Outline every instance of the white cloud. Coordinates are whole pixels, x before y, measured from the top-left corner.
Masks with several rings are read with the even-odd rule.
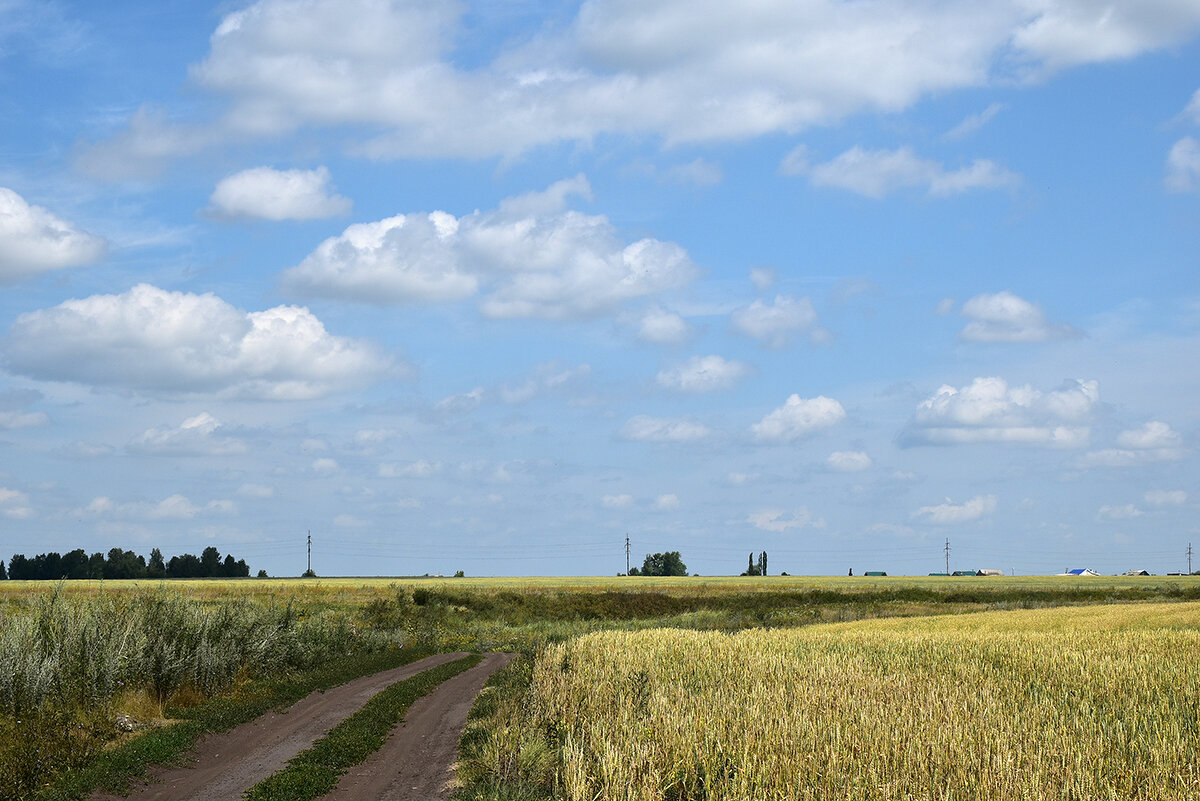
[[[348,514],[340,514],[335,516],[332,522],[333,526],[339,528],[360,528],[370,526],[369,522]]]
[[[499,397],[506,403],[514,404],[527,402],[543,394],[564,391],[585,381],[591,374],[591,365],[584,364],[573,367],[565,367],[553,361],[537,365],[524,380],[516,384],[504,384],[499,391]]]
[[[903,437],[908,444],[934,444],[943,445],[994,442],[1037,444],[1059,447],[1079,447],[1086,444],[1090,433],[1089,422],[1099,401],[1099,386],[1096,380],[1067,380],[1059,389],[1046,393],[1034,389],[1029,385],[1012,387],[1003,379],[996,377],[978,377],[969,385],[960,389],[945,384],[931,397],[920,403]]]
[[[245,483],[237,490],[237,494],[244,497],[258,499],[268,499],[274,497],[274,488],[270,486],[251,483]]]
[[[826,524],[824,519],[815,519],[806,507],[799,507],[787,518],[783,510],[769,509],[751,513],[747,519],[752,525],[761,530],[773,532],[782,532],[789,529],[810,527],[820,529],[825,528]]]
[[[677,510],[680,506],[680,501],[677,495],[673,494],[662,494],[655,499],[654,508],[661,511],[672,511]]]
[[[1190,136],[1181,139],[1174,144],[1168,155],[1166,169],[1165,184],[1168,190],[1181,193],[1191,192],[1200,190],[1200,141]]]
[[[477,387],[469,391],[449,396],[441,399],[434,404],[434,410],[440,414],[457,415],[467,414],[481,406],[485,397],[485,390],[481,387]]]
[[[733,312],[731,316],[731,325],[735,331],[758,340],[769,347],[780,348],[789,344],[799,333],[808,332],[818,342],[828,334],[817,326],[817,316],[810,299],[806,297],[798,299],[788,295],[777,295],[772,304],[768,305],[760,299]]]
[[[602,499],[603,506],[607,508],[628,508],[633,505],[634,499],[632,495],[626,494],[620,494],[616,495],[605,495]]]
[[[823,396],[810,399],[801,398],[798,394],[793,394],[787,400],[784,405],[771,412],[751,427],[755,439],[761,442],[790,442],[802,437],[833,426],[845,419],[846,413],[842,405],[836,400]]]
[[[211,456],[240,454],[247,452],[247,445],[242,441],[232,437],[216,435],[223,427],[222,423],[206,412],[184,420],[178,427],[164,426],[148,429],[129,443],[128,449],[135,453],[151,455],[194,456],[206,455]]]
[[[1190,2],[1154,0],[1117,5],[1078,0],[1001,0],[985,3],[838,2],[834,0],[768,0],[750,5],[672,0],[649,3],[603,0],[582,4],[576,19],[521,35],[500,31],[514,45],[500,48],[490,63],[461,66],[458,49],[467,29],[467,4],[379,2],[375,0],[263,0],[224,16],[211,38],[208,56],[191,70],[191,80],[228,101],[221,119],[190,130],[140,110],[125,133],[82,154],[85,163],[130,171],[219,139],[276,136],[307,126],[364,130],[378,136],[356,149],[371,156],[513,156],[538,145],[566,141],[590,143],[605,132],[657,136],[667,143],[732,140],[832,124],[856,114],[900,112],[927,97],[1084,63],[1123,58],[1185,41],[1200,25],[1200,11]]]
[[[381,464],[379,470],[380,478],[429,478],[442,469],[441,463],[434,463],[424,460],[419,460],[404,464]]]
[[[1140,517],[1145,513],[1132,504],[1128,504],[1123,506],[1115,506],[1105,505],[1100,507],[1097,514],[1097,520],[1126,520]]]
[[[653,344],[678,345],[687,341],[692,333],[691,326],[678,314],[655,306],[646,310],[638,323],[638,329],[637,336],[639,340]]]
[[[1117,436],[1117,444],[1124,448],[1135,449],[1179,449],[1182,445],[1182,437],[1172,429],[1170,425],[1161,421],[1150,421],[1138,428],[1124,431]]]
[[[1160,507],[1167,506],[1177,506],[1182,505],[1186,502],[1188,497],[1187,493],[1181,490],[1154,490],[1148,491],[1144,494],[1144,499],[1147,504]]]
[[[1185,108],[1183,113],[1185,117],[1189,117],[1195,124],[1200,125],[1200,88],[1192,96],[1191,100]]]
[[[919,157],[908,147],[893,150],[866,150],[856,145],[829,162],[813,165],[809,163],[806,150],[794,150],[781,162],[781,173],[792,175],[807,175],[814,186],[839,188],[877,199],[903,189],[921,189],[935,197],[955,195],[975,189],[997,189],[1011,187],[1021,182],[1019,176],[989,160],[979,159],[966,167],[949,171],[937,162]]]
[[[341,236],[327,239],[299,265],[283,272],[283,284],[289,291],[306,296],[327,297],[377,304],[460,300],[485,290],[479,306],[485,315],[498,318],[572,319],[603,314],[630,300],[650,296],[688,284],[696,271],[682,246],[647,238],[626,244],[607,218],[567,209],[567,199],[574,195],[590,196],[590,187],[584,175],[556,183],[544,191],[505,199],[495,211],[475,212],[459,218],[444,212],[400,215],[376,222],[351,225]]]
[[[253,218],[276,221],[289,220],[308,220],[339,216],[350,213],[353,203],[347,198],[331,193],[329,170],[323,166],[313,170],[296,169],[281,171],[266,167],[248,169],[222,179],[210,197],[211,211],[215,216],[231,219]]]
[[[776,272],[773,268],[767,267],[758,267],[750,270],[749,278],[754,287],[760,291],[764,291],[770,288],[775,282],[777,278]]]
[[[1181,460],[1185,454],[1182,437],[1163,421],[1150,421],[1137,428],[1121,432],[1116,439],[1118,447],[1089,452],[1077,461],[1080,467],[1125,467],[1157,462]]]
[[[994,102],[981,112],[967,117],[953,128],[945,133],[943,138],[949,140],[956,140],[965,138],[978,131],[986,125],[998,114],[1007,108],[1006,103]]]
[[[236,513],[238,507],[230,500],[213,500],[202,506],[196,504],[182,494],[174,494],[156,503],[143,501],[128,503],[119,503],[107,497],[102,496],[94,498],[85,509],[76,510],[74,514],[98,517],[134,518],[152,520],[183,520],[203,516],[217,515],[224,516]]]
[[[11,328],[4,348],[10,370],[39,380],[66,381],[152,393],[214,393],[227,396],[273,399],[306,399],[357,388],[396,371],[395,363],[367,343],[329,334],[319,320],[305,307],[281,306],[259,312],[243,312],[210,293],[202,295],[166,291],[143,283],[121,295],[97,295],[20,315]]]
[[[732,388],[738,381],[751,373],[752,369],[748,364],[734,360],[728,360],[716,355],[691,357],[688,361],[659,372],[656,377],[657,383],[664,388],[685,393],[703,393]]]
[[[948,498],[945,503],[935,506],[922,507],[913,514],[913,518],[920,518],[932,524],[945,525],[961,523],[973,521],[992,514],[996,511],[998,505],[996,496],[992,495],[974,497],[960,505],[956,505]]]
[[[831,453],[826,461],[830,469],[840,472],[856,472],[869,469],[873,463],[869,455],[861,451],[840,451]]]
[[[49,424],[49,416],[43,412],[0,411],[0,430],[11,430],[38,427]]]
[[[34,510],[29,506],[30,501],[28,495],[24,492],[3,487],[0,487],[0,512],[11,519],[28,519],[34,517]]]
[[[965,341],[991,343],[998,342],[1021,343],[1043,342],[1074,337],[1080,335],[1077,330],[1068,325],[1049,323],[1040,307],[1008,291],[991,294],[981,294],[971,298],[962,306],[962,314],[971,319],[959,335]]]
[[[663,171],[663,177],[670,182],[697,187],[705,187],[719,185],[724,179],[724,173],[719,165],[701,158],[697,158],[691,162],[672,166]]]
[[[940,316],[948,315],[953,309],[955,305],[955,300],[952,298],[943,298],[938,304],[935,309],[935,313]]]
[[[711,430],[702,424],[688,419],[670,418],[659,418],[643,415],[639,415],[630,419],[621,427],[619,434],[622,438],[638,441],[665,442],[692,442],[707,438],[712,434]]]
[[[89,264],[103,258],[107,247],[103,239],[80,231],[41,207],[28,204],[20,195],[8,188],[0,187],[0,285],[8,285],[47,271]]]
[[[316,459],[311,463],[310,468],[313,472],[319,475],[332,475],[340,470],[340,466],[337,461],[331,458],[324,457]]]

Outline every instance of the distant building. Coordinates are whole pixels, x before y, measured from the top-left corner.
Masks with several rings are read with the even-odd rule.
[[[943,572],[935,572],[927,574],[932,577],[948,577],[952,574]]]
[[[1152,574],[1145,570],[1134,569],[1128,571],[1123,575],[1127,576],[1151,576]]]
[[[867,577],[886,577],[887,573],[884,571],[867,571],[863,574]]]
[[[955,570],[951,575],[955,577],[974,577],[978,575],[977,571],[973,570]]]
[[[1002,570],[996,569],[979,569],[976,574],[978,576],[1003,576],[1004,574]]]
[[[1057,575],[1081,577],[1099,577],[1101,574],[1086,568],[1069,569],[1064,573]]]

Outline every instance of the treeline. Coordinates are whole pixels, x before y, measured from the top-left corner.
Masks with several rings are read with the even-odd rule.
[[[131,551],[114,548],[105,555],[99,552],[89,555],[81,548],[65,554],[52,552],[28,558],[22,554],[14,554],[5,570],[5,563],[0,560],[0,579],[26,580],[98,579],[228,578],[247,577],[251,571],[246,562],[227,554],[223,560],[219,551],[210,545],[199,557],[189,553],[173,556],[167,561],[158,548],[152,549],[149,560]]]

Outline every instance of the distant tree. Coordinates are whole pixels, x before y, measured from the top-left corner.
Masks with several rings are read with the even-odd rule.
[[[88,578],[95,579],[103,579],[105,576],[105,559],[103,553],[97,552],[89,556],[88,565]]]
[[[172,578],[196,578],[202,575],[202,567],[200,559],[192,554],[186,553],[179,556],[172,556],[167,565],[167,577]]]
[[[75,580],[88,578],[89,570],[89,558],[86,552],[80,548],[69,552],[62,557],[61,569],[65,578]]]
[[[22,554],[14,554],[9,563],[9,576],[11,580],[29,580],[35,577],[31,573],[31,567],[26,557]]]
[[[238,576],[238,566],[232,555],[228,554],[223,561],[220,573],[222,577],[232,578]]]
[[[0,580],[7,580],[8,578],[4,560],[0,559]]]
[[[147,566],[147,578],[166,578],[166,565],[161,550],[157,548],[153,548]]]
[[[640,575],[640,571],[638,567],[634,566],[629,569],[628,576],[636,576]]]
[[[41,563],[38,578],[46,580],[57,580],[63,578],[64,574],[62,570],[62,556],[57,552],[51,552],[43,555],[39,555],[36,559]]]
[[[767,554],[765,551],[760,554],[758,561],[758,565],[759,575],[766,576],[767,574]]]
[[[466,577],[465,576],[465,574],[463,570],[460,570],[456,571],[453,577],[458,578]]]
[[[748,559],[748,566],[746,571],[741,574],[743,576],[757,576],[762,575],[762,563],[761,558],[756,565],[753,552],[750,552]]]
[[[301,578],[316,578],[317,574],[310,567],[302,574]]]
[[[673,551],[664,553],[656,553],[652,555],[646,555],[641,571],[641,575],[652,576],[688,576],[686,565],[682,561],[680,552]]]
[[[263,579],[268,577],[267,571],[264,569],[260,569],[257,574],[257,578]]]
[[[201,571],[200,575],[204,577],[213,577],[221,575],[221,557],[218,549],[210,545],[203,550],[200,558],[201,566]]]

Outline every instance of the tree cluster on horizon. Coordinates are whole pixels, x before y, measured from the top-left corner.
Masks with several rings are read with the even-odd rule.
[[[629,575],[634,576],[638,575],[647,576],[688,576],[686,565],[682,561],[680,552],[674,551],[665,553],[646,554],[641,570],[636,567],[630,568]]]
[[[222,558],[218,548],[208,546],[199,557],[188,552],[165,560],[160,548],[153,548],[148,560],[134,551],[114,548],[105,555],[99,552],[88,555],[84,549],[76,549],[64,554],[50,552],[28,558],[22,554],[14,554],[5,570],[4,562],[0,560],[0,579],[24,580],[133,579],[198,578],[237,578],[250,576],[250,569],[244,559],[235,560],[231,554]]]

